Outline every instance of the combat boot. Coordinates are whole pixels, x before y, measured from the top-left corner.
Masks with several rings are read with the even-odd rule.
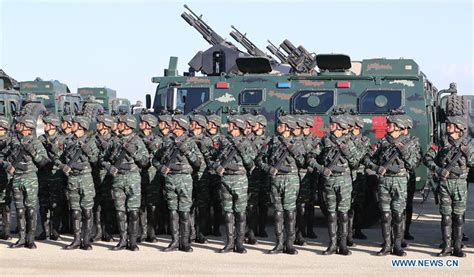
[[[148,230],[147,224],[148,226],[147,217],[147,211],[145,207],[141,207],[139,210],[138,214],[139,216],[139,222],[140,230],[137,239],[138,243],[139,242],[145,241],[147,236],[147,228]]]
[[[266,228],[266,223],[268,211],[268,207],[265,205],[261,205],[259,208],[258,231],[257,236],[264,238],[267,238],[268,236],[268,235],[265,228]]]
[[[61,239],[59,232],[61,217],[62,217],[62,213],[61,209],[57,203],[55,206],[54,204],[52,210],[52,214],[50,217],[51,224],[51,228],[50,239],[56,241]]]
[[[112,248],[112,250],[116,251],[125,249],[127,246],[127,233],[126,222],[127,218],[125,212],[123,211],[117,211],[117,222],[119,234],[119,241],[117,245]]]
[[[191,219],[190,221],[191,216],[189,212],[180,212],[180,217],[179,215],[180,221],[179,220],[180,226],[180,237],[179,250],[185,252],[193,252],[193,248],[191,246],[191,238],[190,240],[191,232]]]
[[[400,213],[394,213],[393,219],[394,219],[393,227],[394,243],[393,249],[392,252],[394,255],[401,256],[406,256],[406,252],[403,250],[402,243],[404,232],[403,228],[404,224],[403,215]]]
[[[452,222],[451,215],[442,215],[442,223],[441,221],[442,229],[442,234],[444,245],[442,246],[444,246],[442,250],[438,255],[440,257],[448,256],[452,254],[452,245],[451,247],[452,241]]]
[[[462,215],[455,214],[453,215],[454,227],[454,245],[452,255],[458,257],[464,257],[467,255],[463,252],[462,248],[462,244],[463,230],[464,221],[462,217]]]
[[[286,234],[286,238],[284,250],[284,253],[292,255],[294,255],[298,254],[298,252],[294,246],[295,236],[295,230],[296,220],[295,211],[291,211],[285,210],[284,213],[284,227]]]
[[[101,206],[97,206],[95,211],[94,212],[94,225],[96,230],[94,235],[91,239],[91,242],[97,241],[101,239],[102,237],[102,232],[101,215]]]
[[[72,228],[74,238],[71,244],[67,246],[65,246],[65,249],[70,250],[79,249],[81,245],[81,211],[77,210],[71,210]]]
[[[335,212],[329,212],[328,215],[328,225],[329,241],[329,245],[327,249],[321,254],[326,255],[331,255],[335,253],[336,253],[337,249],[336,240],[337,242],[337,217]]]
[[[38,240],[46,240],[49,238],[50,234],[50,220],[48,214],[48,207],[40,206],[39,210],[40,214],[42,229],[43,229],[41,234],[35,238]]]
[[[139,247],[137,245],[137,240],[139,225],[139,211],[135,210],[132,210],[128,212],[128,216],[129,236],[128,244],[127,248],[132,251],[138,251]]]
[[[354,215],[354,211],[352,208],[348,213],[348,225],[347,242],[347,246],[357,246],[354,244],[353,237],[353,229]]]
[[[192,208],[192,209],[189,215],[190,234],[190,242],[194,241],[196,238],[196,217],[195,208]]]
[[[235,243],[234,222],[234,214],[230,212],[226,212],[225,215],[225,223],[226,237],[226,241],[225,245],[223,249],[219,250],[220,253],[225,253],[230,252],[234,250]]]
[[[26,236],[26,240],[25,247],[31,249],[36,249],[37,247],[35,243],[35,238],[37,222],[37,215],[36,208],[35,208],[30,207],[26,209],[26,223],[27,221],[26,228],[27,232]]]
[[[314,208],[313,204],[308,204],[310,205],[307,205],[305,214],[306,220],[306,235],[308,238],[315,239],[318,237],[315,233],[313,228],[314,224]]]
[[[391,214],[390,212],[383,212],[382,215],[381,225],[382,227],[382,235],[384,242],[382,248],[377,254],[379,256],[384,256],[390,253],[391,253],[392,248],[391,235],[391,223],[392,219]]]
[[[257,229],[257,220],[258,220],[257,216],[257,211],[255,207],[252,208],[248,210],[249,213],[247,217],[247,221],[248,231],[246,237],[247,235],[247,243],[251,245],[254,245],[258,243],[258,242],[255,236],[255,233]]]
[[[282,253],[284,249],[283,244],[283,220],[284,222],[283,216],[283,212],[279,211],[275,211],[274,219],[275,223],[275,230],[276,244],[274,248],[267,253],[272,254],[277,254]]]
[[[177,251],[179,248],[179,216],[177,211],[174,211],[170,210],[169,212],[169,216],[170,224],[169,224],[171,235],[171,241],[169,245],[163,250],[164,252]]]
[[[2,204],[1,207],[2,217],[3,221],[4,229],[2,236],[1,235],[0,239],[5,240],[10,240],[12,239],[10,230],[11,226],[11,222],[10,207],[5,204]]]
[[[151,205],[147,207],[147,222],[148,220],[147,227],[148,227],[147,232],[147,236],[146,241],[152,243],[156,242],[157,240],[155,231],[156,225],[156,206]]]
[[[213,235],[217,237],[220,237],[221,235],[220,228],[220,224],[222,213],[222,209],[220,203],[216,204],[218,205],[214,205],[214,214]]]
[[[296,233],[296,237],[294,243],[294,244],[302,246],[306,245],[306,241],[303,237],[303,231],[306,227],[305,220],[305,206],[303,205],[298,205],[297,210],[296,225],[297,223]]]
[[[23,208],[19,208],[16,210],[17,224],[19,238],[15,243],[10,245],[11,248],[17,248],[24,247],[26,242],[26,228],[25,209]]]
[[[358,239],[364,240],[367,239],[367,236],[363,233],[361,229],[363,225],[363,216],[362,218],[363,212],[360,208],[354,207],[354,229],[353,238]]]
[[[92,210],[90,209],[83,209],[83,212],[82,217],[84,230],[82,235],[83,235],[81,247],[81,249],[86,250],[92,250],[92,247],[91,242],[93,241],[91,238],[92,227],[93,223],[93,219]]]
[[[204,208],[199,208],[198,219],[199,222],[198,227],[199,225],[198,231],[195,242],[202,244],[204,244],[208,242],[208,241],[204,234],[206,233],[205,230],[208,230],[209,226],[208,225],[208,217],[209,219],[208,209]]]
[[[236,237],[234,251],[235,252],[243,254],[247,253],[247,251],[244,246],[245,233],[246,227],[246,216],[245,212],[241,212],[243,213],[236,213],[236,218],[235,222],[236,228]]]
[[[347,235],[348,237],[349,229],[349,218],[347,213],[339,213],[339,227],[338,229],[339,235],[338,254],[347,256],[352,254],[352,253],[348,248],[347,242],[348,240]]]

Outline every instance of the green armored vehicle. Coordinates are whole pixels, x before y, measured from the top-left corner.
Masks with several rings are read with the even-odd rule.
[[[2,70],[0,70],[0,115],[5,116],[11,120],[19,112],[21,103],[21,96],[18,90],[18,83],[14,79],[10,77]]]
[[[61,116],[64,114],[74,114],[80,110],[80,105],[81,99],[79,95],[71,93],[67,85],[55,80],[45,81],[40,78],[37,78],[33,81],[20,82],[20,92],[26,101],[23,106],[23,111],[26,113],[37,115],[46,109],[49,112]],[[44,107],[39,107],[42,105],[29,105],[25,103],[29,101],[41,103]]]
[[[84,114],[88,114],[95,110],[100,109],[96,107],[92,107],[91,102],[95,102],[101,105],[104,112],[108,114],[130,113],[130,107],[131,105],[129,100],[122,98],[118,98],[115,90],[109,88],[103,87],[83,87],[78,89],[78,94],[82,96],[84,100],[83,105],[83,109]],[[88,101],[91,103],[87,103],[86,99],[90,99],[91,95],[94,99],[94,101]],[[89,104],[89,108],[85,108],[88,106]]]

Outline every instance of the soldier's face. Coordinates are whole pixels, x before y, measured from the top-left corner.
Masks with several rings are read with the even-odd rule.
[[[144,121],[140,121],[139,125],[139,129],[141,130],[145,130],[146,129],[148,124]]]
[[[252,131],[255,132],[257,132],[260,128],[261,130],[261,124],[257,122],[255,125],[255,126],[252,127]]]
[[[200,125],[196,124],[194,129],[192,131],[193,135],[197,136],[201,134],[203,130],[203,129]]]
[[[357,128],[353,128],[352,133],[355,135],[359,135],[361,130],[360,128],[356,127]]]
[[[388,123],[387,126],[387,131],[391,137],[396,138],[400,137],[401,134],[402,136],[402,130],[394,123]]]
[[[236,129],[236,127],[234,123],[233,122],[229,122],[228,125],[228,131],[231,132],[235,129]]]
[[[252,132],[252,126],[248,124],[247,124],[245,129],[244,130],[244,134],[247,135],[251,134]]]
[[[196,127],[197,129],[197,125],[198,125],[195,121],[191,121],[189,126],[189,130],[192,132]]]
[[[396,127],[396,124],[392,123],[387,123],[386,130],[389,134],[390,133],[394,131]]]
[[[302,132],[302,129],[300,128],[294,128],[296,129],[292,129],[292,134],[295,136],[300,136]]]
[[[452,138],[457,139],[460,137],[461,131],[457,126],[457,125],[452,123],[448,123],[447,126],[447,132]]]
[[[96,127],[97,131],[99,132],[105,128],[105,125],[101,122],[97,122]]]
[[[311,127],[308,126],[303,129],[303,133],[305,136],[309,136],[311,133]]]
[[[72,132],[76,132],[79,128],[79,124],[77,122],[73,122],[72,127]]]
[[[70,122],[66,121],[62,121],[61,126],[62,129],[67,133],[69,133],[71,130],[72,124]]]
[[[20,132],[22,127],[21,126],[21,122],[20,124],[19,122],[15,124],[15,131]]]
[[[286,124],[282,123],[278,123],[277,127],[277,131],[279,134],[283,134],[287,129]]]
[[[208,132],[212,135],[218,134],[217,133],[218,130],[217,127],[214,123],[209,121],[208,123],[207,121],[207,125],[206,127]]]
[[[343,129],[336,123],[330,123],[330,131],[334,136],[339,138],[340,137],[343,135]]]
[[[125,129],[125,124],[126,126],[125,122],[119,122],[117,128],[118,126],[118,130],[121,132],[123,132]]]
[[[0,128],[0,136],[2,137],[6,135],[7,131],[5,128],[1,127]]]

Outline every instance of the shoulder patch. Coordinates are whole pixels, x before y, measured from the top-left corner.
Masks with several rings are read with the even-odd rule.
[[[436,150],[440,149],[438,148],[440,147],[434,144],[432,144],[431,147],[431,149]]]

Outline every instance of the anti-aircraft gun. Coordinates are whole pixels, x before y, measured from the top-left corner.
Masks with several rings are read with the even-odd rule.
[[[281,63],[288,64],[288,56],[283,52],[269,40],[266,41],[270,44],[266,47],[274,56],[275,56],[279,59]]]
[[[316,54],[308,52],[304,47],[300,45],[301,46],[296,47],[286,38],[279,46],[288,54],[287,59],[288,64],[292,67],[293,71],[297,73],[311,73],[317,65],[316,58]]]
[[[242,52],[234,45],[224,39],[202,20],[202,16],[198,16],[186,5],[183,6],[191,13],[184,12],[180,15],[188,24],[195,28],[212,47],[203,52],[204,51],[199,51],[188,64],[190,67],[190,72],[200,71],[205,74],[211,76],[219,75],[224,72],[227,73],[238,73],[239,71],[236,64],[236,60],[241,57],[248,56],[248,55]]]

